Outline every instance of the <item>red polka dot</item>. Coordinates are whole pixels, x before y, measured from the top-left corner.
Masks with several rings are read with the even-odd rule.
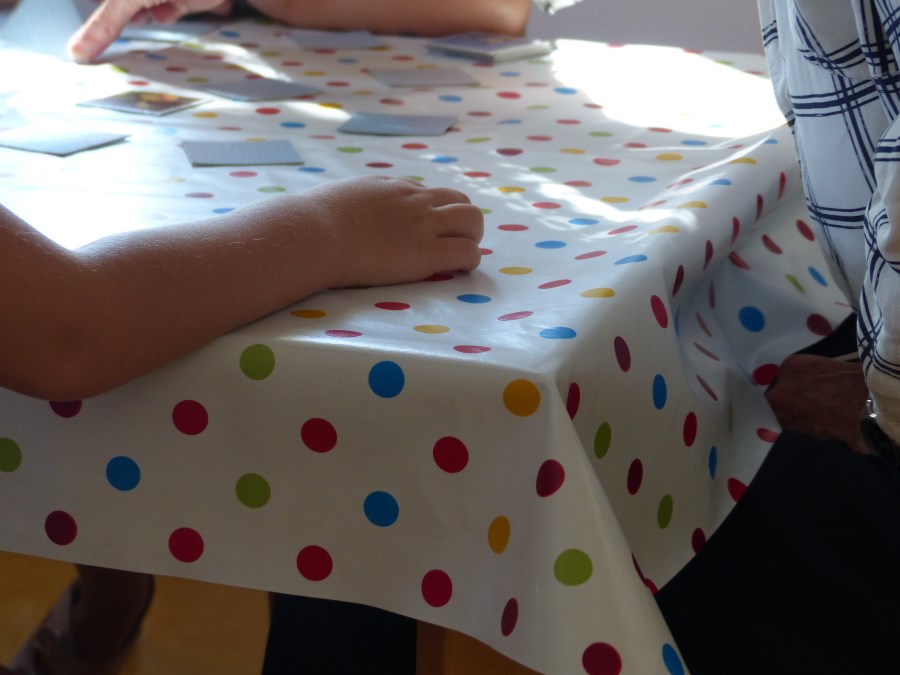
[[[714,248],[712,243],[709,239],[705,243],[705,248],[703,268],[705,270],[711,261],[714,253]]]
[[[174,558],[181,562],[188,563],[194,562],[202,556],[204,549],[204,543],[202,537],[197,531],[186,527],[176,529],[172,532],[169,538],[168,544],[170,552]]]
[[[491,351],[490,347],[474,345],[457,345],[452,348],[461,353],[473,354],[477,354],[486,352]]]
[[[698,425],[697,418],[694,412],[689,412],[685,418],[683,426],[683,436],[684,444],[688,447],[692,446],[696,439]]]
[[[357,331],[336,329],[325,330],[325,334],[331,337],[346,338],[351,338],[358,337],[362,335],[362,333]]]
[[[801,235],[805,238],[810,241],[815,241],[815,236],[813,231],[807,223],[802,220],[796,220],[796,226]]]
[[[149,85],[149,82],[145,80],[133,80],[128,82],[129,85],[136,86],[145,86]]]
[[[344,81],[333,81],[329,82],[326,82],[327,86],[334,87],[344,87],[349,86],[349,83]]]
[[[608,236],[613,236],[623,234],[637,229],[638,225],[628,225],[613,229],[607,232]]]
[[[533,312],[529,311],[521,311],[503,315],[497,318],[500,321],[505,321],[518,320],[522,319],[527,318],[533,315]]]
[[[614,350],[617,362],[620,368],[624,373],[629,371],[631,364],[631,359],[630,350],[626,341],[621,337],[617,336],[614,340]]]
[[[624,147],[632,149],[643,149],[647,147],[647,145],[643,143],[639,142],[630,142],[624,144]]]
[[[767,386],[772,383],[779,369],[778,365],[773,363],[767,363],[769,364],[764,364],[753,370],[752,377],[753,381],[758,385]]]
[[[774,443],[777,439],[779,435],[779,432],[771,429],[761,427],[757,429],[757,435],[759,439],[765,442]]]
[[[203,405],[197,401],[188,399],[181,401],[173,408],[172,415],[172,419],[175,426],[181,433],[188,435],[196,435],[201,433],[206,429],[209,420],[207,411]]]
[[[701,314],[697,313],[696,315],[696,319],[700,328],[710,337],[714,337],[711,331],[707,325]]]
[[[570,181],[566,181],[564,184],[571,187],[591,187],[592,183],[588,181],[580,180],[574,180]]]
[[[718,401],[718,397],[715,391],[703,378],[696,374],[695,376],[701,386],[706,392],[714,401]]]
[[[734,478],[729,478],[727,482],[728,491],[730,495],[735,502],[739,501],[743,497],[748,487],[740,481]]]
[[[706,542],[706,536],[702,529],[698,528],[692,533],[691,542],[692,548],[695,554],[699,553],[701,549],[702,549]]]
[[[761,217],[764,210],[764,200],[762,195],[758,194],[757,197],[756,220],[758,221]]]
[[[469,458],[468,450],[465,444],[457,438],[451,436],[447,436],[438,440],[433,447],[433,459],[439,468],[448,473],[457,473],[462,471],[467,465]]]
[[[558,203],[554,202],[536,202],[532,204],[533,207],[541,209],[559,209],[562,205]]]
[[[779,184],[778,197],[779,199],[783,197],[786,186],[786,176],[784,172],[780,172],[779,179]]]
[[[254,177],[258,175],[256,171],[232,171],[229,175],[233,177],[239,178],[243,178]]]
[[[556,123],[562,125],[576,125],[581,124],[580,120],[570,119],[560,119],[556,121]]]
[[[509,636],[514,630],[516,626],[518,618],[518,603],[515,598],[511,598],[505,605],[501,618],[501,632],[503,636]]]
[[[335,429],[331,423],[324,419],[318,418],[313,418],[308,420],[302,425],[300,433],[303,443],[311,450],[318,453],[325,453],[330,451],[336,446],[337,440],[337,434]]]
[[[750,266],[738,253],[733,251],[728,256],[730,262],[738,268],[746,270],[751,270]]]
[[[464,175],[471,178],[484,178],[492,176],[490,173],[481,171],[471,171],[469,172],[465,172]]]
[[[639,491],[642,484],[643,474],[643,465],[640,459],[634,459],[629,468],[627,476],[627,489],[630,495],[635,495]]]
[[[734,244],[740,233],[741,226],[740,221],[737,217],[733,217],[732,224],[732,229],[731,244]]]
[[[767,235],[763,235],[762,242],[765,248],[771,252],[775,254],[782,254],[783,250]]]
[[[478,117],[488,117],[492,115],[492,113],[488,111],[471,111],[467,113],[469,116]]]
[[[53,511],[45,518],[45,532],[48,538],[55,544],[62,546],[70,544],[74,541],[77,535],[77,524],[74,518],[66,512],[62,511]]]
[[[174,72],[179,73],[186,72],[189,70],[185,67],[181,66],[170,66],[166,67],[166,72]]]
[[[664,303],[662,299],[656,295],[652,295],[650,299],[651,310],[658,324],[664,329],[668,327],[668,314]]]
[[[565,472],[563,467],[557,460],[546,460],[539,468],[536,479],[536,491],[539,497],[546,497],[550,496],[559,490],[563,485],[565,478]]]
[[[582,666],[588,675],[620,675],[622,668],[622,660],[617,650],[611,645],[607,643],[593,643],[584,650],[582,657]]]
[[[807,327],[813,334],[824,337],[833,332],[833,328],[830,322],[823,316],[819,314],[811,314],[807,319]]]
[[[262,115],[276,115],[281,113],[281,109],[274,107],[262,107],[256,109],[256,113]]]
[[[497,227],[502,231],[507,231],[514,232],[525,231],[529,229],[528,226],[520,224],[503,224]]]
[[[541,284],[537,287],[540,289],[551,289],[556,288],[570,284],[572,280],[566,279],[559,279]]]
[[[421,592],[426,603],[433,607],[441,607],[447,604],[450,600],[452,596],[452,582],[449,576],[441,570],[434,569],[424,575],[421,584]]]
[[[570,419],[574,419],[579,409],[581,398],[581,391],[579,386],[576,382],[572,382],[569,387],[566,400],[566,408]]]
[[[333,569],[333,561],[331,556],[326,549],[319,546],[312,545],[304,548],[297,554],[296,565],[298,570],[301,575],[308,580],[316,582],[326,579],[331,573]]]
[[[497,153],[503,156],[516,156],[522,154],[523,150],[515,148],[501,148],[497,149]]]
[[[600,166],[615,166],[619,164],[621,160],[610,158],[594,158],[592,162]]]
[[[531,135],[527,136],[528,140],[539,142],[551,141],[553,138],[552,136],[540,135]]]
[[[78,400],[74,401],[50,401],[49,404],[53,412],[57,415],[64,418],[71,418],[78,414],[82,407],[82,401]]]
[[[606,251],[600,250],[596,250],[598,251],[593,251],[581,254],[575,257],[576,260],[584,260],[599,257],[606,254]]]
[[[710,282],[708,290],[708,304],[710,308],[714,309],[716,306],[716,301],[715,282]]]
[[[404,149],[413,150],[417,150],[426,149],[430,146],[422,143],[407,143],[400,146]]]
[[[498,97],[506,99],[518,99],[522,96],[517,92],[503,91],[505,92],[498,92],[497,95]]]
[[[405,104],[405,101],[401,99],[391,98],[384,98],[380,100],[380,104],[386,105],[401,106]]]
[[[410,308],[409,304],[401,302],[378,302],[380,303],[375,303],[375,307],[385,310],[394,311],[400,311],[405,310]]]
[[[389,168],[393,167],[393,164],[386,162],[371,162],[366,164],[367,167],[372,168]]]
[[[675,279],[673,285],[673,289],[672,293],[674,297],[677,294],[683,283],[685,275],[685,271],[683,265],[679,265],[677,270]]]

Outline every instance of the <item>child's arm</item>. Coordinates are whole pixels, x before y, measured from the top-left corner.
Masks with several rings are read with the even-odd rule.
[[[423,279],[439,271],[472,270],[479,264],[483,215],[463,194],[451,189],[430,188],[402,179],[367,177],[338,181],[295,195],[274,198],[206,221],[110,236],[74,251],[61,248],[0,206],[0,386],[49,400],[80,399],[109,390],[204,345],[220,335],[325,288],[396,283]]]

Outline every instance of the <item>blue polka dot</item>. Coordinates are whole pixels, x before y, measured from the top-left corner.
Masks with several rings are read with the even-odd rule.
[[[141,474],[138,464],[132,459],[126,456],[116,456],[107,463],[106,470],[106,476],[109,483],[116,489],[122,491],[129,491],[135,488],[140,482]]]
[[[168,60],[168,56],[164,54],[157,52],[150,52],[145,55],[146,59],[162,61]]]
[[[220,35],[224,37],[235,38],[240,37],[240,33],[236,31],[226,30],[222,30],[224,31],[220,31]]]
[[[506,119],[498,122],[498,124],[511,125],[518,125],[522,123],[522,119]]]
[[[637,255],[628,256],[621,259],[615,262],[614,264],[619,265],[643,262],[648,260],[647,256],[642,254],[635,254]]]
[[[696,139],[684,139],[681,143],[687,146],[706,146],[707,142],[702,140]]]
[[[178,134],[178,129],[171,127],[159,127],[154,129],[155,133],[166,136],[172,136]]]
[[[764,142],[764,144],[779,144],[778,140],[774,138],[767,138]]]
[[[285,128],[297,129],[306,127],[306,123],[290,121],[288,122],[281,122],[281,126]]]
[[[535,244],[536,247],[544,249],[556,249],[563,248],[567,246],[566,242],[553,240],[546,241],[542,241]]]
[[[571,339],[576,337],[576,331],[567,327],[555,327],[540,331],[539,335],[544,338],[549,339]]]
[[[732,181],[728,179],[723,178],[719,178],[714,180],[710,182],[710,185],[732,186]]]
[[[403,389],[405,382],[405,377],[402,369],[397,363],[390,361],[383,361],[374,365],[370,371],[368,379],[369,385],[373,392],[378,396],[384,398],[392,398],[400,394]]]
[[[521,76],[521,73],[517,71],[504,71],[499,73],[500,76],[507,77],[517,77]]]
[[[647,176],[633,176],[628,178],[629,181],[641,183],[647,183],[654,182],[657,180],[655,177]]]
[[[458,161],[458,158],[451,156],[436,156],[430,160],[434,163],[453,163]]]
[[[662,656],[664,664],[670,674],[671,675],[685,675],[685,670],[680,658],[675,649],[672,645],[667,643],[663,645],[662,652]]]
[[[391,494],[381,491],[376,491],[369,494],[364,501],[364,513],[370,522],[380,527],[387,527],[393,525],[396,521],[399,515],[399,506],[396,500]]]
[[[765,326],[765,316],[758,308],[751,306],[745,306],[739,310],[739,320],[745,329],[752,332],[760,332]]]
[[[480,304],[484,303],[491,302],[492,298],[488,296],[477,294],[465,294],[457,296],[457,300],[468,303],[476,304]]]
[[[716,446],[711,446],[708,459],[708,467],[711,480],[715,478],[717,470],[718,458],[718,452]]]
[[[349,64],[358,63],[359,59],[358,58],[350,57],[343,57],[338,59],[339,64],[340,63],[345,63]]]
[[[305,167],[299,167],[298,171],[313,173],[321,173],[325,172],[325,169],[321,167],[303,166]]]
[[[573,218],[568,221],[571,225],[586,226],[595,225],[599,222],[597,219],[587,218]]]
[[[664,377],[659,374],[654,376],[652,387],[653,404],[657,410],[661,410],[665,406],[667,399],[667,386]]]
[[[576,94],[578,90],[574,88],[568,87],[558,87],[554,88],[555,92],[560,94],[569,95]]]
[[[459,102],[463,101],[463,97],[456,95],[452,95],[448,94],[446,95],[442,95],[438,97],[440,101],[449,102]]]
[[[222,207],[214,209],[213,208],[213,213],[220,214],[224,214],[232,211],[235,209],[232,207]]]
[[[824,287],[828,287],[828,283],[824,276],[813,267],[811,265],[808,269],[810,276],[819,284]]]

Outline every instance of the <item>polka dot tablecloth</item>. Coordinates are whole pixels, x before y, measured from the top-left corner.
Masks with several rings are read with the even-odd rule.
[[[687,670],[654,602],[652,594],[697,553],[742,494],[780,430],[762,395],[783,356],[820,338],[848,314],[806,217],[792,141],[777,112],[759,57],[565,41],[547,58],[490,65],[434,55],[416,38],[384,38],[384,46],[361,50],[301,50],[284,26],[246,21],[177,47],[122,43],[109,63],[82,67],[4,48],[0,126],[54,121],[128,133],[126,142],[64,158],[0,148],[0,200],[61,243],[72,248],[107,233],[210,217],[266,197],[356,173],[407,176],[466,191],[486,215],[483,265],[472,274],[446,274],[410,285],[325,292],[226,336],[199,352],[107,395],[84,401],[43,402],[3,392],[0,398],[0,547],[54,558],[372,604],[465,632],[532,668],[549,673],[682,673]],[[156,118],[78,107],[80,101],[134,89],[197,96],[197,84],[273,76],[316,86],[322,93],[285,100],[241,103],[209,95],[196,107]],[[192,168],[179,146],[184,140],[290,140],[305,159],[300,166]],[[354,111],[456,115],[451,131],[437,138],[343,135],[338,126]],[[461,67],[479,82],[478,86],[388,88],[369,74],[373,68],[424,68]]]

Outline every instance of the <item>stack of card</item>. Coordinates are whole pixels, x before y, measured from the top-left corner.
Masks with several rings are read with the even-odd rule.
[[[478,32],[472,32],[437,39],[427,44],[430,50],[444,54],[494,62],[501,62],[543,55],[552,52],[552,46],[549,42]]]

